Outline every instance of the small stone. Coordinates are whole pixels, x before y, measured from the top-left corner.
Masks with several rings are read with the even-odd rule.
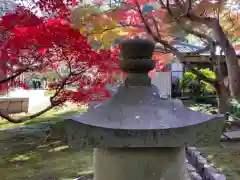
[[[222,174],[215,174],[214,176],[214,180],[226,180],[226,177]]]
[[[195,172],[190,172],[189,175],[191,180],[202,180],[201,176]]]
[[[188,147],[187,149],[191,151],[194,151],[195,150],[196,152],[197,148],[195,147]]]
[[[196,169],[190,164],[186,164],[186,168],[188,172],[196,172]]]
[[[138,119],[141,117],[139,116],[134,117],[137,119]]]
[[[198,156],[198,157],[197,161],[198,159],[197,169],[198,171],[203,170],[206,164],[207,164],[207,160],[201,156]]]
[[[211,180],[212,176],[213,178],[216,173],[217,173],[216,169],[209,165],[205,165],[204,168],[204,172],[203,172],[205,176],[210,178]]]

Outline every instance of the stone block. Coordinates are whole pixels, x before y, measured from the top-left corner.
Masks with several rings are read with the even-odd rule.
[[[26,101],[25,99],[22,103],[22,111],[26,113],[28,112],[29,102],[28,98]]]
[[[202,179],[211,180],[225,180],[226,178],[223,174],[217,173],[217,170],[213,167],[208,164],[207,158],[204,157],[201,152],[197,151],[197,149],[195,148],[186,148],[187,156],[189,162],[193,165],[196,170],[196,171],[200,176],[201,174]],[[206,157],[206,154],[205,155]]]
[[[1,99],[0,104],[0,110],[3,111],[7,111],[7,109],[9,105],[9,101],[2,101]]]
[[[201,176],[197,173],[195,172],[191,172],[193,173],[189,173],[189,176],[191,180],[203,180]]]
[[[210,180],[226,180],[226,177],[222,174],[215,174],[214,177],[215,178]]]
[[[193,172],[196,172],[196,169],[190,164],[186,164],[186,169],[189,173]]]
[[[11,113],[17,113],[21,112],[21,101],[14,101],[10,100],[8,108],[8,112]]]
[[[215,180],[214,176],[215,176],[216,173],[217,175],[217,170],[213,167],[209,165],[205,165],[204,168],[204,172],[203,173],[206,179],[213,180]]]
[[[5,97],[0,99],[0,110],[10,114],[25,112],[28,112],[28,107],[29,99],[27,98],[17,98]]]
[[[190,164],[196,168],[198,164],[198,157],[200,153],[197,151],[195,147],[190,147],[192,148],[186,148],[186,153],[187,151],[186,156]]]
[[[200,155],[196,157],[198,158],[197,159],[198,163],[196,168],[198,168],[196,169],[200,171],[204,170],[205,165],[207,165],[207,160]]]

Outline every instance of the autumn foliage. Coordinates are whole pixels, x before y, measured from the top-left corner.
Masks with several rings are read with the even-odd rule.
[[[29,72],[37,72],[44,73],[50,70],[55,72],[58,76],[57,80],[50,82],[50,89],[56,93],[50,98],[51,102],[51,108],[60,105],[66,101],[70,101],[76,103],[82,103],[91,101],[104,99],[111,96],[105,87],[106,83],[112,83],[112,73],[118,70],[118,59],[116,55],[113,51],[109,50],[94,51],[88,42],[87,37],[81,34],[78,30],[73,28],[71,24],[60,16],[53,18],[40,18],[27,9],[19,6],[13,14],[6,14],[1,18],[0,27],[1,32],[0,57],[0,63],[1,77],[0,82],[2,91],[12,86],[19,86],[24,88],[28,88],[23,82],[19,81],[19,75]],[[59,72],[59,67],[63,67],[68,74],[61,75]],[[8,115],[2,114],[0,115],[6,118],[10,118]]]
[[[216,89],[221,98],[225,92],[230,92],[228,98],[226,95],[225,102],[229,98],[233,98],[240,99],[240,69],[236,53],[231,43],[238,39],[239,29],[239,18],[238,18],[240,3],[236,0],[229,1],[219,0],[202,0],[198,1],[190,0],[125,0],[112,2],[110,8],[98,11],[94,5],[89,8],[85,8],[82,4],[74,8],[72,22],[81,32],[88,35],[94,45],[94,41],[101,42],[99,46],[105,48],[108,44],[115,43],[115,38],[108,37],[117,37],[122,40],[125,36],[132,37],[137,36],[143,38],[151,39],[162,46],[158,48],[158,63],[163,59],[167,61],[177,58],[182,63],[200,79],[212,84]],[[208,53],[210,63],[214,68],[218,78],[214,79],[207,77],[201,72],[186,61],[185,54],[173,45],[174,38],[181,38],[192,35],[202,43],[204,48],[190,53],[193,55],[199,55],[202,53]],[[224,78],[220,68],[217,64],[212,61],[217,59],[216,48],[218,47],[222,50],[228,71],[229,86],[225,87],[223,80]],[[98,7],[102,5],[106,7],[106,1],[97,1]]]
[[[214,55],[214,47],[219,44],[225,52],[228,69],[231,69],[231,64],[235,63],[236,55],[228,39],[227,32],[229,33],[229,37],[232,38],[239,33],[237,13],[228,13],[233,11],[226,7],[226,2],[221,0],[216,1],[204,0],[198,1],[186,0],[182,1],[176,0],[159,1],[153,0],[134,0],[114,1],[95,0],[88,4],[84,4],[78,0],[33,0],[29,7],[18,6],[13,13],[2,15],[0,22],[0,90],[5,90],[9,87],[18,85],[24,88],[28,88],[23,82],[19,81],[19,75],[29,72],[37,72],[44,73],[50,70],[55,72],[58,77],[56,81],[50,83],[50,88],[56,92],[51,98],[51,108],[61,104],[66,101],[70,101],[79,103],[91,101],[97,99],[104,99],[109,96],[109,92],[105,88],[106,83],[113,83],[112,74],[118,70],[118,58],[119,52],[117,48],[119,42],[126,38],[133,38],[137,37],[150,39],[157,43],[161,44],[154,54],[153,59],[157,60],[157,70],[166,70],[165,64],[176,57],[197,75],[206,81],[217,86],[222,83],[215,80],[207,78],[199,71],[191,67],[186,63],[184,55],[173,46],[173,40],[177,37],[184,37],[190,34],[203,41],[206,46],[202,52],[207,51]],[[239,73],[237,68],[230,70],[230,81],[234,83],[230,87],[233,97],[240,95],[237,78]],[[64,68],[67,73],[63,75],[59,72],[59,68]],[[9,120],[9,116],[0,114],[3,118],[3,116]],[[36,15],[36,11],[41,12],[41,16]],[[228,24],[232,20],[232,27]],[[193,52],[193,54],[200,54],[200,52]],[[220,22],[216,19],[222,17]],[[221,37],[221,39],[216,39],[216,37]],[[224,24],[224,28],[220,27]],[[213,33],[215,37],[211,37]]]

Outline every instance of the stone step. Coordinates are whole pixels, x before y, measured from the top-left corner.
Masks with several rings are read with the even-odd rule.
[[[240,140],[240,130],[238,130],[234,131],[224,132],[221,138],[221,140]]]

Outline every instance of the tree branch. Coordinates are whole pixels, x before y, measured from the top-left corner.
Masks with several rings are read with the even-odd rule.
[[[193,68],[190,64],[186,64],[186,67],[190,70],[196,75],[198,79],[202,80],[215,86],[217,84],[217,80],[210,78],[206,76],[200,71],[197,69]]]
[[[1,117],[9,121],[9,122],[16,123],[21,123],[25,121],[33,119],[41,115],[57,106],[65,102],[65,100],[63,100],[57,103],[56,104],[53,100],[61,91],[64,87],[66,83],[67,80],[63,80],[61,84],[57,91],[55,92],[53,96],[50,97],[50,101],[51,105],[40,111],[34,114],[27,116],[25,116],[21,118],[16,118],[16,119],[12,117],[8,114],[0,111],[0,117]]]
[[[26,121],[29,120],[33,119],[41,115],[50,110],[56,106],[58,105],[51,105],[41,111],[34,114],[33,115],[25,116],[21,118],[16,119],[10,116],[8,115],[10,114],[5,113],[0,111],[0,117],[1,117],[12,123],[21,123]],[[60,104],[59,102],[58,106]]]
[[[235,50],[223,30],[220,24],[218,19],[213,17],[202,17],[197,16],[192,10],[182,18],[188,19],[194,22],[200,23],[205,25],[209,28],[212,29],[217,43],[221,48],[224,52],[226,61],[227,68],[228,70],[229,86],[231,94],[232,97],[238,99],[240,98],[240,72],[240,68],[238,62],[238,57],[237,59]],[[179,0],[174,0],[177,1]]]
[[[142,12],[140,8],[140,6],[137,0],[136,1],[136,5],[141,18],[143,22],[146,27],[147,32],[151,35],[153,36],[153,38],[155,41],[160,43],[174,54],[178,59],[181,63],[182,63],[201,79],[209,83],[214,84],[216,83],[216,80],[211,78],[206,77],[202,72],[194,68],[192,68],[190,64],[186,62],[184,55],[180,52],[179,53],[178,49],[171,45],[166,41],[162,39],[162,38],[155,35],[154,35],[145,19],[142,14]]]
[[[28,68],[23,68],[25,69],[17,70],[19,71],[14,73],[16,74],[13,75],[0,80],[0,84],[8,82],[14,79],[20,75],[30,69]]]
[[[63,100],[59,102],[54,102],[54,98],[58,96],[61,91],[64,87],[67,81],[71,75],[71,71],[70,73],[61,83],[55,92],[53,96],[50,97],[50,101],[51,105],[40,111],[34,114],[27,116],[25,116],[21,118],[16,118],[16,119],[12,117],[8,114],[0,111],[0,117],[1,117],[7,120],[12,123],[22,123],[22,122],[30,120],[35,118],[41,115],[57,106],[65,102],[65,100]]]
[[[200,50],[201,53],[205,51],[204,50],[214,49],[215,50],[213,47],[214,41],[211,37],[205,34],[201,33],[197,31],[195,31],[191,28],[184,26],[184,22],[181,21],[180,18],[176,17],[172,11],[170,7],[169,0],[167,0],[166,6],[162,0],[159,0],[161,3],[163,7],[169,14],[177,23],[184,31],[197,37],[201,39],[205,39],[208,43],[208,44],[204,49]],[[188,13],[192,10],[190,9],[192,6],[190,0],[188,0],[188,9],[186,13],[184,14],[190,14]],[[175,0],[176,4],[178,4],[181,8],[183,11],[184,9],[181,3],[177,0]]]

